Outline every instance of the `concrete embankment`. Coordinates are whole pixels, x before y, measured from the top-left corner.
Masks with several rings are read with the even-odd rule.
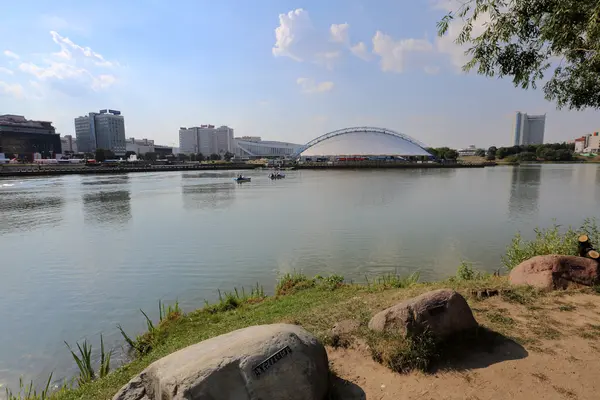
[[[121,165],[113,166],[101,166],[97,165],[93,166],[83,165],[65,165],[51,166],[45,165],[41,166],[33,165],[10,165],[0,166],[0,177],[45,176],[79,174],[113,174],[124,173],[147,172],[170,171],[228,170],[247,170],[259,168],[262,165],[241,163],[237,164],[232,163],[220,164],[213,164],[189,165],[182,164],[168,165],[149,165],[125,166]]]

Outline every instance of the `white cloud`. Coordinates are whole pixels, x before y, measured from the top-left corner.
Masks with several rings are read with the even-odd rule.
[[[84,94],[90,90],[97,91],[107,89],[118,81],[114,75],[100,72],[101,68],[112,68],[118,66],[118,63],[108,61],[101,55],[88,47],[82,47],[52,30],[50,34],[54,42],[60,46],[60,52],[50,54],[40,63],[35,63],[31,61],[24,61],[19,64],[19,70],[36,78],[38,82],[44,82],[51,88],[62,92],[68,95],[77,96]],[[36,88],[39,93],[45,92],[38,84]]]
[[[297,79],[297,83],[301,88],[303,93],[311,94],[312,93],[319,93],[331,91],[334,87],[334,83],[330,81],[326,81],[317,83],[314,79],[301,77]]]
[[[381,67],[382,71],[400,73],[404,72],[408,64],[410,57],[416,53],[429,53],[433,51],[433,46],[429,41],[422,39],[404,39],[396,40],[378,30],[373,38],[373,52],[381,58]]]
[[[93,51],[90,47],[83,47],[76,44],[68,38],[62,36],[55,31],[50,31],[53,41],[61,47],[61,51],[54,54],[57,56],[69,60],[76,58],[86,58],[92,60],[96,65],[106,67],[112,67],[113,63],[104,59],[102,55]]]
[[[19,55],[9,50],[6,50],[2,53],[7,57],[15,59],[19,59],[20,57]]]
[[[330,28],[330,37],[333,42],[341,43],[345,44],[349,43],[349,23],[344,23],[342,24],[332,24]]]
[[[350,48],[351,51],[355,56],[360,58],[366,61],[368,61],[371,59],[371,55],[368,50],[366,45],[364,42],[360,42]]]
[[[469,49],[470,44],[461,45],[455,44],[464,23],[463,19],[457,18],[450,22],[446,35],[442,37],[436,37],[435,42],[435,47],[437,52],[448,56],[452,64],[457,71],[462,71],[462,68],[471,58],[464,53]],[[445,12],[458,11],[463,4],[458,0],[441,0],[433,4],[434,10],[442,10]],[[488,13],[481,13],[473,24],[473,28],[471,34],[472,37],[476,37],[482,34],[485,29],[485,24],[491,21]]]
[[[332,69],[335,63],[340,57],[344,46],[337,40],[343,40],[345,35],[347,35],[348,24],[332,25],[329,32],[316,29],[313,25],[308,12],[302,9],[297,9],[284,14],[279,14],[279,25],[275,30],[275,35],[276,41],[272,50],[273,55],[277,57],[287,57],[299,62],[308,62],[323,65],[329,69]],[[334,31],[337,39],[333,40]]]
[[[23,98],[24,96],[24,92],[23,88],[20,84],[14,83],[16,84],[11,84],[1,81],[0,82],[0,94],[4,94],[12,96],[18,98]]]
[[[0,73],[5,74],[13,75],[15,73],[12,70],[5,67],[1,67],[0,65]]]

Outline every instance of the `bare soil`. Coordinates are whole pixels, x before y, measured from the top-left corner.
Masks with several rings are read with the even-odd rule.
[[[430,373],[414,372],[407,374],[398,374],[372,360],[368,346],[359,340],[354,340],[348,348],[327,348],[332,371],[336,374],[333,397],[339,399],[409,399],[438,400],[442,399],[471,400],[500,399],[544,399],[569,400],[600,399],[600,296],[583,293],[565,293],[557,292],[524,304],[510,302],[499,297],[493,297],[482,301],[469,300],[476,318],[480,324],[502,335],[504,339],[492,349],[470,351],[459,359],[445,362]]]

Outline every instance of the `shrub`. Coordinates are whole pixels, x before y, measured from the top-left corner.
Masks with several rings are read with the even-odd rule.
[[[334,290],[342,286],[344,282],[344,276],[334,274],[328,277],[323,277],[319,275],[315,276],[315,280],[319,286],[328,290]]]
[[[277,296],[281,296],[294,293],[298,291],[314,287],[316,284],[316,280],[308,278],[305,274],[296,272],[295,271],[292,273],[287,273],[282,276],[278,281],[275,292]]]
[[[488,275],[479,271],[478,271],[473,268],[472,264],[463,261],[459,266],[457,270],[456,277],[454,277],[458,280],[465,281],[477,280],[485,278]]]

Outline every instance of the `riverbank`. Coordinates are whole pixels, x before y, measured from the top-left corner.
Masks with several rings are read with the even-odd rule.
[[[92,166],[84,165],[33,165],[29,164],[25,165],[0,165],[0,177],[52,176],[61,175],[70,175],[119,174],[149,172],[190,171],[213,170],[253,170],[263,166],[259,164],[235,163],[209,163],[205,164],[184,164],[162,165],[121,165],[110,166],[96,165]]]
[[[472,168],[481,168],[493,166],[497,164],[492,162],[474,163],[399,163],[377,162],[367,162],[340,162],[331,164],[325,163],[304,163],[297,166],[298,169],[327,170],[332,169],[449,169]]]
[[[310,279],[300,274],[288,275],[281,280],[274,297],[265,297],[259,290],[245,296],[240,290],[223,294],[220,303],[204,307],[185,315],[173,316],[156,325],[156,332],[137,338],[150,346],[150,350],[106,377],[72,390],[63,390],[53,395],[51,399],[70,400],[79,399],[94,400],[109,399],[130,379],[154,361],[189,345],[247,326],[282,322],[302,325],[327,345],[331,370],[335,374],[333,399],[374,398],[389,399],[426,393],[431,398],[463,399],[477,395],[479,399],[497,398],[499,389],[503,391],[503,398],[590,398],[600,387],[593,375],[600,366],[600,298],[593,289],[545,293],[531,289],[510,287],[505,277],[480,276],[463,272],[445,281],[419,284],[416,276],[406,278],[390,275],[363,284],[343,283],[340,276]],[[426,372],[415,371],[399,375],[374,360],[374,350],[386,352],[385,343],[373,339],[366,326],[373,314],[402,300],[439,288],[453,288],[466,297],[485,334],[485,341],[472,342],[447,349]],[[338,321],[355,320],[361,325],[352,335],[340,337],[332,334],[332,328]],[[487,293],[498,294],[488,298]]]

